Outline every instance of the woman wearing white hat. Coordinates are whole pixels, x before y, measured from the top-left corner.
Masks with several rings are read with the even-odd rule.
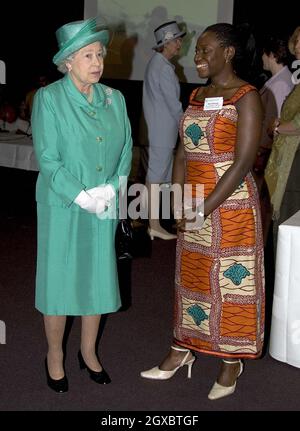
[[[32,117],[32,129],[35,150],[40,169],[36,191],[38,222],[38,244],[36,286],[36,308],[43,313],[48,349],[45,365],[48,386],[56,392],[67,392],[68,382],[65,372],[62,345],[67,315],[82,315],[81,342],[78,357],[81,370],[86,368],[92,380],[101,384],[110,383],[110,378],[99,362],[95,348],[101,314],[117,311],[120,306],[120,300],[114,242],[117,221],[112,212],[120,177],[126,177],[130,172],[132,143],[130,125],[123,96],[120,92],[98,83],[103,73],[103,60],[109,40],[109,33],[106,27],[97,28],[96,18],[69,23],[56,30],[59,51],[52,60],[65,75],[63,78],[39,90],[35,96]]]
[[[148,134],[149,149],[147,174],[146,179],[148,191],[149,213],[149,228],[148,232],[151,238],[157,237],[166,240],[171,239],[175,239],[176,235],[170,234],[160,226],[159,217],[154,215],[159,213],[159,194],[150,189],[152,184],[167,184],[171,182],[173,163],[173,152],[177,141],[180,119],[183,113],[181,103],[179,99],[180,95],[180,88],[178,79],[175,73],[175,66],[171,63],[171,59],[178,55],[182,44],[182,37],[187,33],[180,31],[176,21],[171,21],[163,24],[156,29],[154,33],[156,40],[156,44],[153,48],[156,52],[150,60],[147,66],[144,79],[143,90],[143,108]]]

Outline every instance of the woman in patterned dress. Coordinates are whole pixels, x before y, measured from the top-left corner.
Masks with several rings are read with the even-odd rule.
[[[191,351],[201,352],[222,358],[219,375],[209,394],[209,399],[217,399],[235,392],[236,380],[243,370],[242,359],[254,359],[260,356],[262,349],[264,326],[264,284],[263,245],[258,194],[251,170],[261,135],[262,111],[260,98],[256,89],[238,77],[236,72],[241,52],[237,35],[233,26],[229,24],[217,24],[207,28],[199,37],[196,48],[195,62],[200,78],[210,78],[210,84],[195,90],[191,95],[190,102],[181,122],[181,145],[176,157],[173,175],[173,184],[204,185],[204,214],[202,227],[192,231],[186,229],[186,220],[181,220],[178,224],[180,232],[177,245],[175,288],[174,339],[170,352],[160,365],[141,373],[142,377],[150,379],[169,379],[180,368],[187,364],[189,378],[195,358]]]

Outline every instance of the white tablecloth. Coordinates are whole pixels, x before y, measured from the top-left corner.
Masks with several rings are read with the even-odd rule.
[[[300,210],[295,215],[279,226],[276,263],[275,282],[272,316],[270,343],[270,355],[278,360],[300,368]]]
[[[9,133],[0,133],[0,166],[22,169],[27,170],[38,171],[37,163],[35,157],[33,147],[32,139],[26,136]]]

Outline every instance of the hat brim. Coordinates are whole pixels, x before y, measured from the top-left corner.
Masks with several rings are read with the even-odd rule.
[[[95,42],[100,41],[102,45],[107,46],[110,39],[110,35],[108,30],[102,30],[93,34],[83,37],[76,41],[65,49],[63,48],[59,51],[57,53],[53,58],[53,63],[57,65],[61,63],[70,55],[82,48],[86,46]]]
[[[177,34],[176,37],[172,38],[160,43],[155,46],[152,47],[152,49],[156,49],[161,47],[167,43],[173,40],[177,39],[186,35],[186,32],[181,32]]]

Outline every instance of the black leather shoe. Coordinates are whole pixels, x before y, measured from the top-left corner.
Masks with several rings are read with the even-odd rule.
[[[61,393],[67,392],[68,390],[68,381],[66,376],[58,380],[52,379],[49,373],[48,369],[47,360],[47,356],[45,359],[45,366],[47,381],[48,386],[53,390],[56,392]]]
[[[90,378],[94,381],[99,384],[107,384],[111,383],[111,380],[109,376],[103,368],[101,372],[94,371],[89,368],[85,362],[81,353],[79,350],[78,355],[79,365],[81,370],[86,369],[90,375]]]

